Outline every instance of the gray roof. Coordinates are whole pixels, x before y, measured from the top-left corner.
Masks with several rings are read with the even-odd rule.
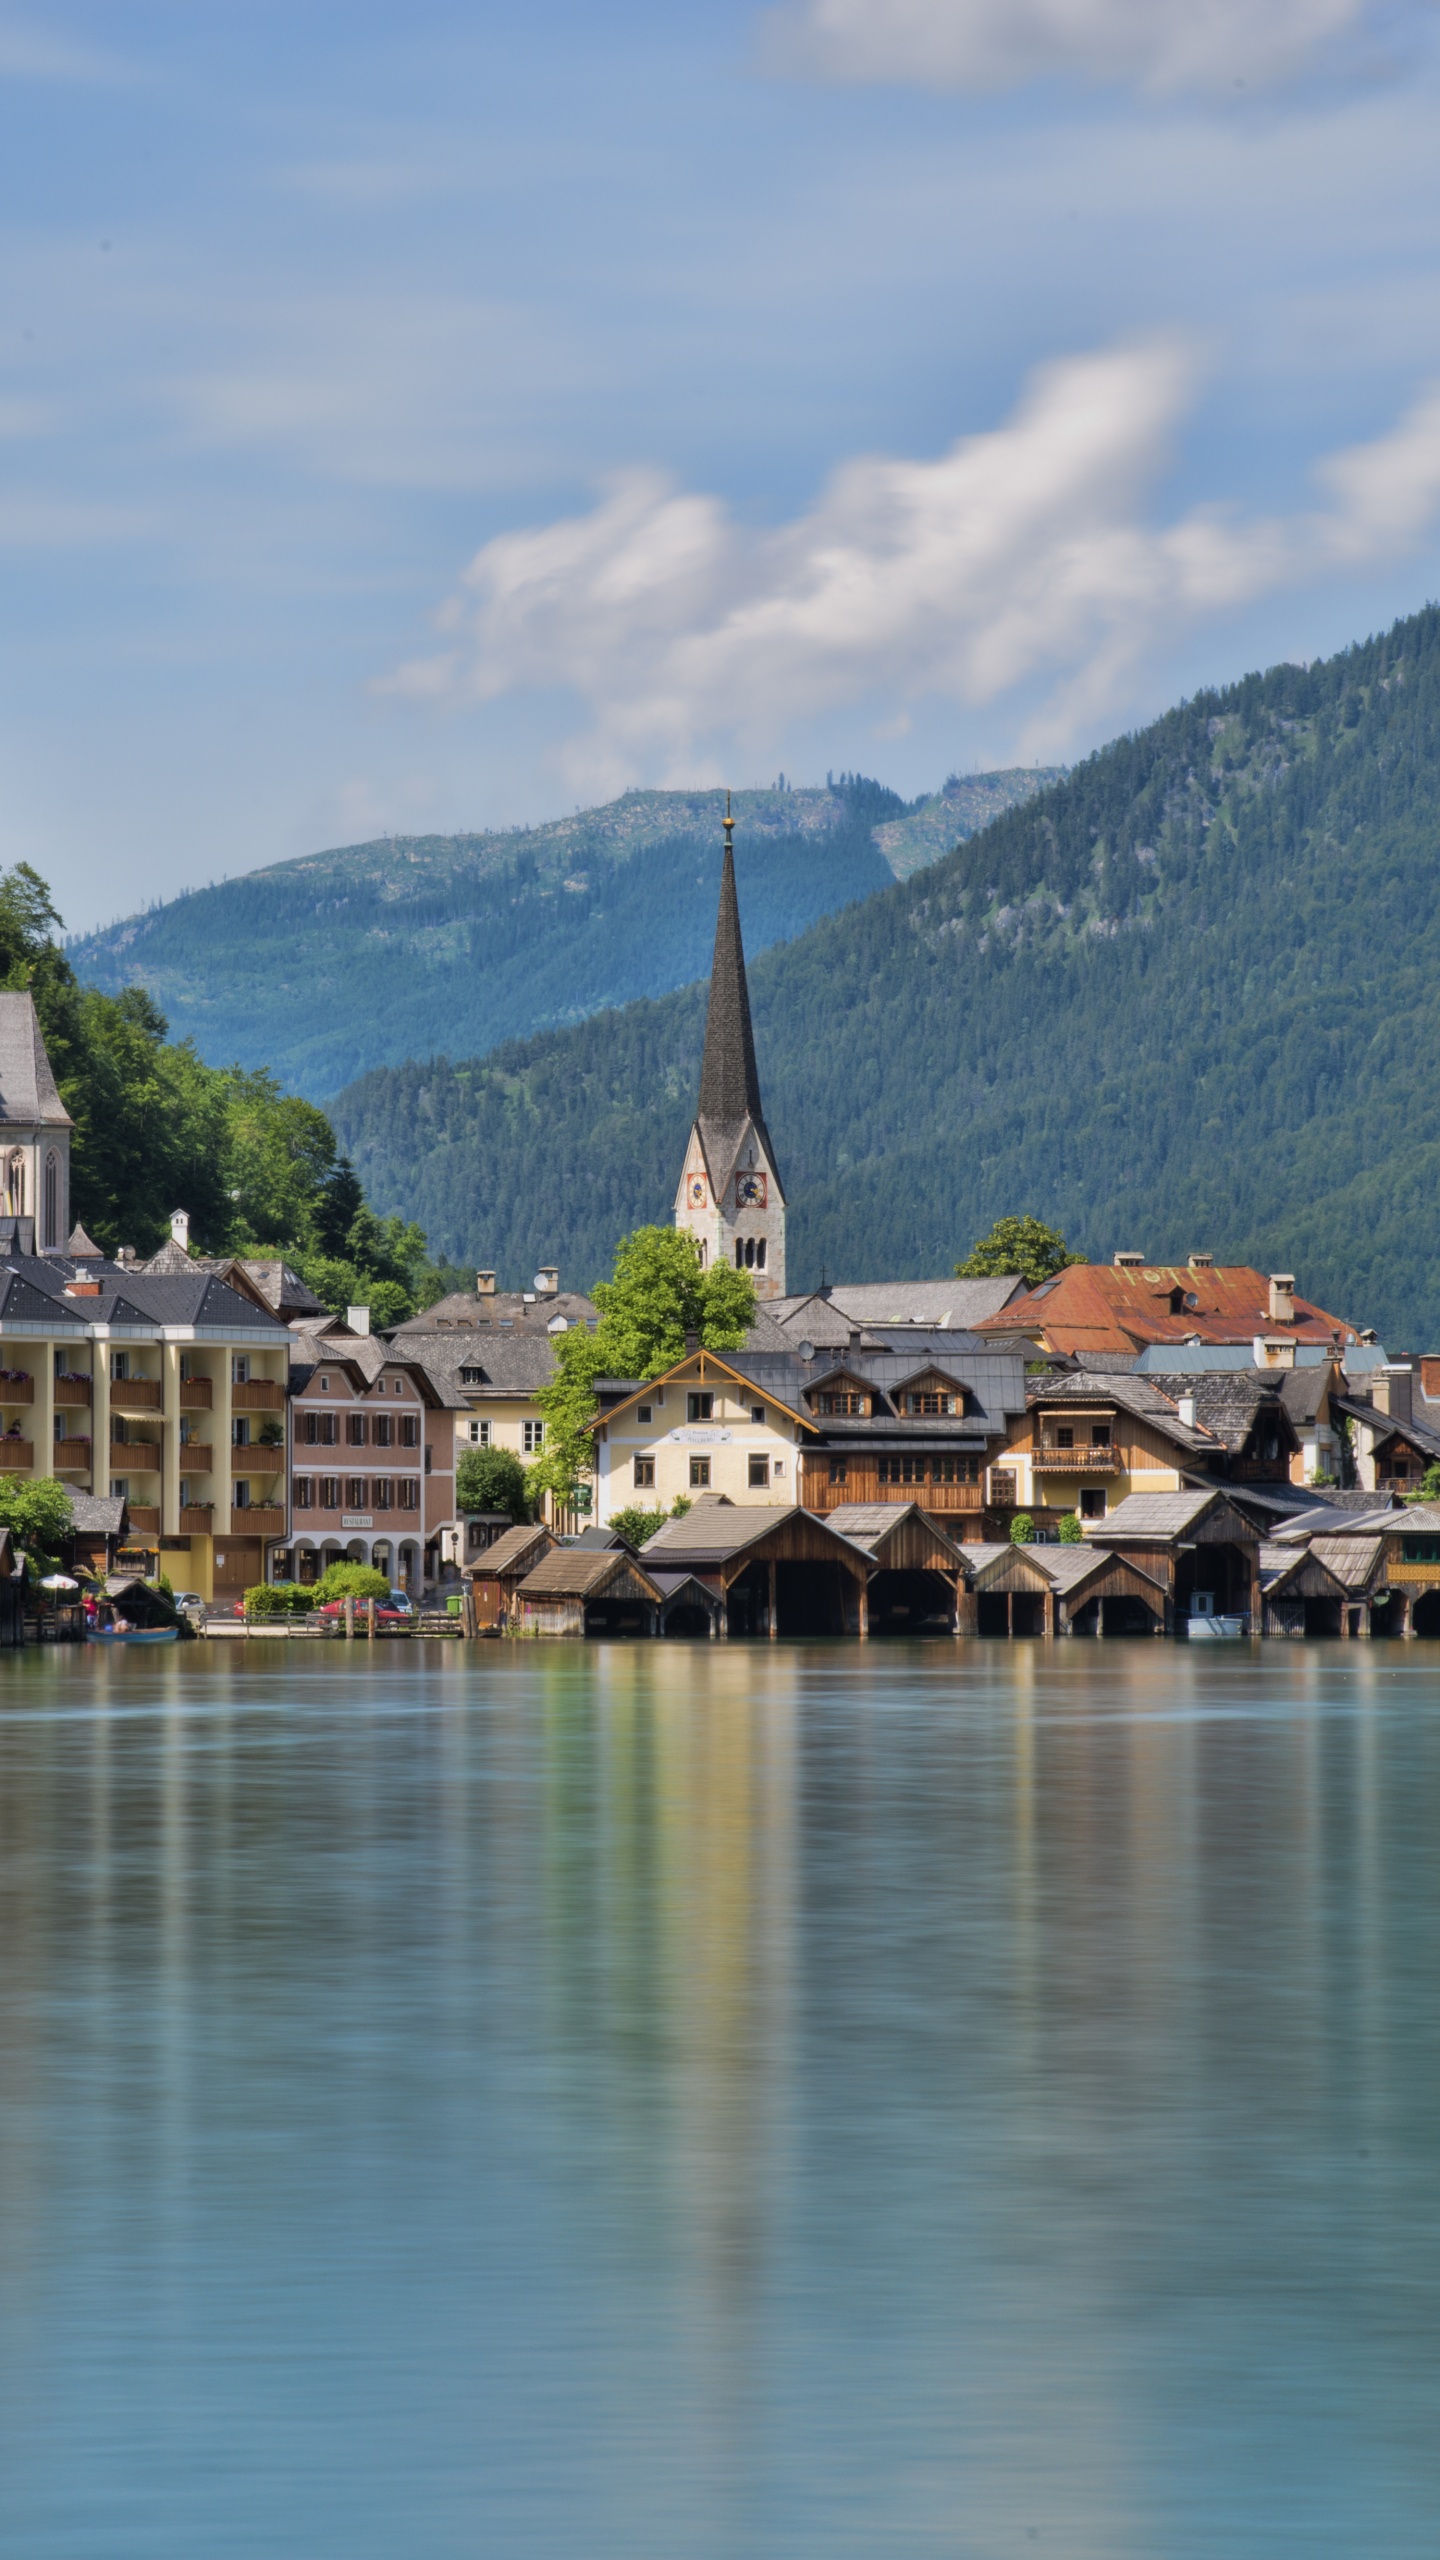
[[[1348,1396],[1337,1395],[1332,1401],[1335,1410],[1364,1423],[1380,1437],[1398,1436],[1418,1454],[1430,1459],[1440,1460],[1440,1431],[1429,1420],[1409,1419],[1387,1413],[1367,1401]]]
[[[1192,1374],[1148,1372],[1138,1383],[1156,1388],[1174,1401],[1184,1394],[1194,1398],[1197,1421],[1216,1434],[1233,1454],[1243,1446],[1257,1420],[1268,1408],[1282,1415],[1295,1430],[1314,1420],[1327,1389],[1331,1369],[1326,1365],[1273,1372],[1250,1369]]]
[[[28,992],[0,992],[0,1125],[42,1125],[68,1128],[74,1125],[58,1094],[32,997]]]
[[[920,1325],[933,1330],[966,1330],[999,1312],[1024,1289],[1022,1281],[1014,1275],[988,1278],[895,1281],[827,1286],[823,1291],[769,1302],[767,1311],[792,1342],[804,1337],[826,1345],[844,1344],[852,1328]]]
[[[122,1536],[125,1524],[126,1503],[124,1497],[99,1496],[75,1491],[70,1496],[73,1529],[84,1535],[114,1537]]]
[[[519,1586],[517,1598],[584,1597],[604,1586],[617,1573],[637,1574],[648,1586],[649,1578],[628,1547],[623,1544],[601,1551],[573,1546],[559,1546],[545,1556]]]
[[[407,1338],[417,1333],[490,1333],[523,1329],[542,1336],[557,1316],[565,1318],[567,1326],[584,1322],[593,1328],[599,1314],[592,1300],[580,1293],[563,1291],[552,1295],[501,1291],[486,1297],[465,1290],[447,1296],[400,1325],[389,1329],[394,1336]]]
[[[1230,1488],[1210,1487],[1170,1493],[1132,1493],[1101,1523],[1094,1524],[1093,1535],[1097,1543],[1121,1536],[1152,1536],[1162,1541],[1182,1535],[1218,1498],[1229,1498]]]
[[[284,1310],[284,1321],[326,1313],[323,1302],[282,1258],[193,1255],[172,1237],[149,1260],[127,1267],[151,1276],[185,1276],[201,1273],[223,1275],[238,1268],[277,1316]]]
[[[958,1541],[915,1501],[901,1504],[848,1504],[837,1506],[823,1515],[829,1525],[849,1540],[870,1552],[901,1523],[913,1515],[918,1515],[940,1544],[951,1548],[960,1561]]]
[[[292,1343],[291,1376],[297,1386],[307,1382],[314,1369],[327,1363],[337,1366],[349,1361],[371,1386],[387,1367],[411,1371],[434,1404],[448,1410],[464,1410],[464,1397],[456,1392],[446,1371],[438,1368],[413,1345],[375,1336],[328,1331],[322,1336],[309,1335],[297,1326],[289,1329]]]
[[[467,1568],[470,1573],[483,1579],[490,1575],[512,1571],[540,1546],[547,1548],[555,1543],[553,1533],[540,1524],[515,1525],[497,1540]]]
[[[70,1267],[68,1257],[18,1258],[0,1272],[0,1321],[44,1321],[83,1328],[96,1323],[125,1326],[193,1325],[234,1335],[248,1332],[270,1338],[283,1336],[287,1328],[203,1267],[191,1264],[185,1273],[153,1274],[140,1265],[123,1266],[87,1260]],[[65,1295],[67,1280],[77,1273],[89,1284],[99,1283],[98,1295],[70,1298]]]
[[[796,1346],[781,1354],[748,1351],[716,1355],[761,1392],[799,1412],[808,1412],[805,1395],[841,1368],[848,1368],[886,1395],[929,1367],[969,1390],[979,1411],[952,1419],[909,1420],[885,1412],[872,1421],[816,1415],[814,1420],[827,1439],[838,1434],[871,1441],[876,1431],[960,1438],[1003,1429],[1005,1416],[1024,1409],[1024,1363],[1020,1355],[999,1348],[983,1338],[948,1332],[918,1332],[899,1348],[873,1346],[803,1361]]]
[[[830,1524],[823,1515],[810,1514],[797,1505],[733,1505],[723,1496],[714,1495],[698,1499],[687,1514],[666,1520],[640,1552],[644,1564],[694,1565],[704,1561],[720,1564],[793,1518],[804,1519],[810,1527],[829,1531]],[[841,1546],[851,1544],[839,1532],[831,1531]]]
[[[477,1337],[417,1330],[394,1336],[393,1347],[396,1356],[422,1359],[434,1374],[443,1375],[458,1401],[485,1389],[528,1396],[553,1378],[557,1359],[552,1339],[542,1332],[486,1333]],[[461,1370],[479,1370],[479,1379],[462,1380]]]

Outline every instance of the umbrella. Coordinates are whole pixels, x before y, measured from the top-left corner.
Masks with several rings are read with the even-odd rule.
[[[74,1590],[79,1587],[77,1582],[73,1577],[63,1574],[53,1574],[43,1578],[41,1588],[55,1591]]]

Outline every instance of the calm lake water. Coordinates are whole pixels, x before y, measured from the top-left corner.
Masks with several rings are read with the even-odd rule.
[[[1440,1648],[1075,1646],[503,1648],[187,1648],[163,1659],[62,1652],[0,1660],[0,2549],[28,2560],[668,2560],[1282,2554],[1433,2560],[1440,2538]]]

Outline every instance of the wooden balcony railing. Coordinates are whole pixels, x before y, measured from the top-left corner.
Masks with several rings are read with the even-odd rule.
[[[286,1452],[284,1444],[272,1445],[252,1442],[247,1444],[232,1444],[230,1453],[232,1473],[260,1475],[272,1475],[283,1472],[286,1464]]]
[[[127,1517],[131,1530],[159,1531],[161,1524],[160,1507],[127,1502]]]
[[[160,1380],[143,1378],[113,1379],[110,1384],[111,1405],[123,1411],[160,1411],[163,1404],[163,1388]]]
[[[276,1505],[264,1506],[252,1505],[247,1508],[233,1508],[231,1535],[237,1537],[252,1535],[259,1536],[278,1535],[284,1530],[285,1518],[283,1506]]]
[[[34,1404],[34,1377],[28,1373],[23,1376],[0,1380],[0,1406],[17,1406]]]
[[[208,1443],[202,1443],[191,1440],[180,1442],[178,1454],[181,1473],[193,1474],[209,1474],[213,1469],[213,1447]]]
[[[232,1385],[231,1396],[232,1406],[235,1411],[260,1411],[283,1412],[287,1399],[285,1387],[273,1380],[258,1379]]]
[[[92,1383],[90,1378],[76,1376],[55,1379],[53,1389],[55,1407],[89,1407],[92,1400]]]
[[[81,1471],[89,1472],[92,1459],[92,1444],[89,1438],[78,1435],[70,1435],[54,1444],[54,1469],[57,1474]]]
[[[179,1397],[181,1411],[213,1410],[213,1381],[207,1377],[194,1377],[180,1381]]]
[[[34,1449],[31,1441],[0,1435],[0,1473],[28,1473],[33,1470]]]
[[[1070,1474],[1120,1471],[1121,1453],[1112,1445],[1064,1448],[1047,1443],[1037,1446],[1032,1453],[1032,1466],[1036,1471]]]
[[[179,1509],[179,1527],[182,1532],[192,1532],[207,1533],[214,1528],[214,1506],[209,1504],[186,1504]]]
[[[112,1432],[110,1445],[112,1466],[118,1471],[154,1472],[161,1466],[161,1446],[158,1440],[118,1437]]]

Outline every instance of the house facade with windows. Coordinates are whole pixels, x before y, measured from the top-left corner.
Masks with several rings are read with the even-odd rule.
[[[1039,1529],[1054,1529],[1063,1515],[1076,1514],[1083,1524],[1102,1522],[1133,1495],[1169,1494],[1224,1478],[1257,1485],[1288,1486],[1301,1456],[1301,1441],[1279,1377],[1240,1373],[1207,1378],[1155,1379],[1128,1372],[1057,1371],[1029,1381],[1026,1413],[991,1476],[1008,1471],[1013,1508],[1033,1515]]]
[[[355,1560],[386,1571],[393,1585],[416,1594],[440,1578],[455,1533],[454,1414],[449,1389],[406,1349],[359,1333],[332,1329],[322,1334],[291,1335],[290,1416],[293,1456],[291,1497],[292,1537],[276,1564],[277,1576],[313,1583],[332,1562]]]

